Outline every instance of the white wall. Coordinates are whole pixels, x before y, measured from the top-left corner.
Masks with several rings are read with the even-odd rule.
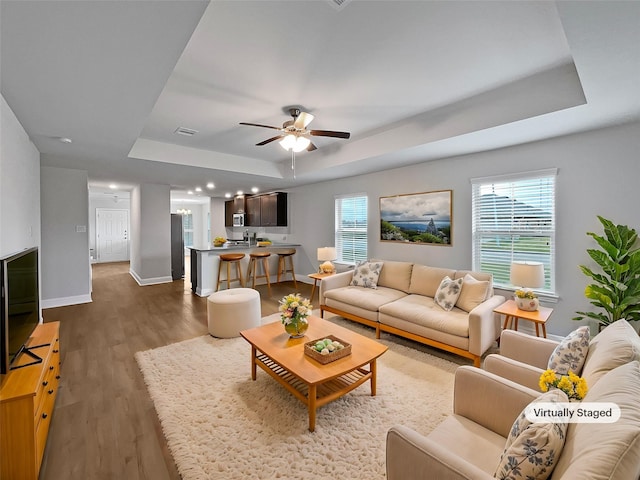
[[[296,272],[309,273],[316,268],[315,252],[317,247],[334,244],[334,195],[365,191],[369,198],[369,257],[409,261],[459,269],[470,269],[472,260],[471,237],[471,178],[558,167],[556,209],[558,226],[556,252],[556,288],[560,298],[550,319],[547,327],[548,333],[565,335],[581,324],[571,320],[575,311],[591,308],[582,293],[588,281],[579,270],[578,264],[591,264],[585,249],[595,247],[595,242],[586,235],[587,231],[602,231],[595,215],[602,215],[617,223],[640,229],[640,210],[638,196],[638,182],[640,178],[640,122],[622,126],[487,152],[445,159],[387,171],[296,188],[289,191],[289,208],[291,212],[290,240],[301,243],[306,259],[299,257]],[[379,241],[379,197],[389,195],[434,191],[434,190],[453,189],[452,246],[405,245]]]
[[[41,215],[42,237],[41,273],[42,287],[41,292],[43,308],[91,302],[91,277],[89,256],[88,201],[88,175],[87,171],[43,166],[41,170],[40,190],[41,194]]]
[[[35,246],[40,247],[41,243],[40,210],[40,154],[29,138],[5,99],[1,96],[0,112],[0,256],[5,256]]]
[[[131,250],[130,273],[140,285],[146,285],[160,283],[171,282],[170,221],[170,189],[169,185],[141,184],[132,190],[131,199]]]

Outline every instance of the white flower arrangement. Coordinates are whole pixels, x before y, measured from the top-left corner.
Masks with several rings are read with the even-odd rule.
[[[309,299],[301,297],[300,294],[290,294],[282,298],[279,303],[279,310],[281,314],[281,319],[283,324],[286,325],[293,323],[297,323],[302,320],[306,319],[312,312],[312,306]]]

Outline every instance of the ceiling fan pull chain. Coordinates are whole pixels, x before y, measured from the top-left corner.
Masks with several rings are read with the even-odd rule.
[[[291,151],[291,155],[292,159],[291,168],[293,171],[293,176],[294,180],[296,178],[295,171],[295,152],[292,148]]]

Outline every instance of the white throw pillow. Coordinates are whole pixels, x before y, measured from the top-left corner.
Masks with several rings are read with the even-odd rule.
[[[482,303],[486,298],[489,287],[489,281],[482,281],[476,280],[471,274],[466,274],[463,278],[462,288],[459,296],[456,302],[456,306],[461,309],[469,312]]]
[[[356,265],[350,285],[376,289],[379,276],[383,266],[383,262],[379,261],[374,262],[362,261]]]
[[[494,476],[495,478],[503,480],[511,480],[517,478],[527,479],[532,478],[543,480],[549,478],[564,446],[568,424],[560,422],[548,423],[531,423],[526,417],[526,407],[515,421],[510,432]],[[565,393],[558,389],[554,389],[541,395],[530,403],[532,404],[542,402],[556,403],[569,401]]]
[[[436,292],[434,299],[437,304],[446,311],[450,311],[455,305],[461,292],[463,280],[463,278],[453,280],[446,275],[442,280]]]
[[[580,376],[589,349],[590,331],[588,326],[582,326],[567,335],[554,350],[550,356],[547,368],[553,370],[558,374],[565,375],[570,371]]]

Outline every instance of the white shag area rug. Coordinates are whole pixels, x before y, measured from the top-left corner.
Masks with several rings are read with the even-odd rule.
[[[390,349],[378,359],[377,395],[372,398],[368,382],[345,396],[318,409],[315,433],[308,432],[307,408],[260,368],[255,382],[250,379],[250,346],[243,338],[217,339],[208,335],[135,354],[152,398],[171,452],[183,480],[240,479],[304,479],[325,477],[372,480],[385,478],[385,449],[386,433],[393,424],[404,424],[426,435],[452,411],[453,375],[457,364],[393,342],[382,340]],[[373,338],[373,331],[335,316],[330,320]],[[278,319],[277,315],[263,318],[264,323]]]

